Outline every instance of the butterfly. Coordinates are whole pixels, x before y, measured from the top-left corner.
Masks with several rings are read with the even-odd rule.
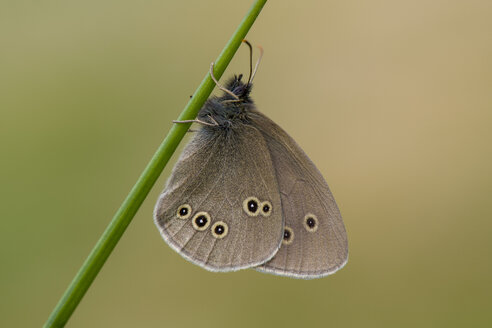
[[[297,143],[281,128],[258,110],[251,98],[252,82],[260,61],[259,59],[253,73],[250,64],[250,77],[245,82],[242,75],[235,76],[222,87],[213,75],[213,62],[209,73],[224,95],[210,97],[200,111],[196,120],[175,122],[180,123],[194,122],[201,125],[180,156],[155,207],[153,219],[164,240],[186,259],[210,271],[232,271],[249,268],[254,268],[259,271],[296,278],[312,279],[332,274],[344,266],[348,259],[348,244],[346,232],[339,209],[323,176]]]

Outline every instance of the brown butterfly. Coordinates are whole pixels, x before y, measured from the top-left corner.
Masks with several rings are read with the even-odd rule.
[[[222,96],[209,98],[200,111],[196,120],[175,123],[194,122],[202,125],[181,155],[154,209],[154,220],[165,241],[185,258],[211,271],[232,271],[253,267],[260,271],[297,278],[318,278],[334,273],[346,264],[348,257],[347,236],[340,212],[327,184],[319,171],[304,152],[286,132],[263,114],[259,112],[250,97],[252,82],[260,60],[246,83],[242,81],[242,75],[235,76],[223,87],[215,80],[212,63],[210,73],[219,88],[225,92]]]

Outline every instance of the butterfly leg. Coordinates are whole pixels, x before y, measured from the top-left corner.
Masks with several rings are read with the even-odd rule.
[[[206,122],[196,119],[194,120],[184,120],[180,121],[176,120],[173,120],[173,123],[181,124],[184,123],[197,123],[210,126],[215,126],[215,124],[210,123]]]
[[[215,119],[213,119],[210,115],[209,117],[212,121],[212,123],[206,122],[198,119],[190,120],[184,120],[180,121],[176,120],[173,120],[173,123],[196,123],[209,126],[218,126],[218,124]]]
[[[212,79],[215,83],[218,88],[223,91],[227,93],[236,99],[239,100],[239,97],[231,91],[225,88],[221,85],[219,83],[215,77],[213,71],[214,65],[213,61],[210,66],[210,74]]]

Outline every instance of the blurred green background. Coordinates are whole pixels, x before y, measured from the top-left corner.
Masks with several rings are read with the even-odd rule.
[[[490,327],[492,320],[492,207],[491,203],[492,35],[492,1],[388,1],[269,1],[247,38],[265,48],[265,55],[256,78],[253,95],[260,110],[276,121],[296,139],[326,177],[342,211],[349,236],[350,258],[346,267],[333,276],[313,281],[293,280],[246,270],[229,274],[210,273],[186,261],[163,242],[152,220],[153,206],[177,157],[168,166],[69,322],[67,327],[363,327]],[[1,194],[0,247],[0,327],[38,327],[42,325],[176,118],[250,6],[252,1],[1,1],[0,6],[0,190]],[[225,75],[248,71],[248,50],[242,46]]]

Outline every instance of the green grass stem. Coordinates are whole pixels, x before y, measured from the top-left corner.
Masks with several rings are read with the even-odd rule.
[[[49,317],[44,327],[63,327],[69,319],[104,264],[153,186],[191,124],[173,124],[168,134],[152,158],[105,230]],[[248,12],[216,60],[214,71],[215,78],[220,78],[248,32],[267,0],[255,0]],[[207,74],[192,97],[179,116],[178,120],[187,120],[194,119],[202,106],[209,96],[215,86],[208,72],[207,67]]]

